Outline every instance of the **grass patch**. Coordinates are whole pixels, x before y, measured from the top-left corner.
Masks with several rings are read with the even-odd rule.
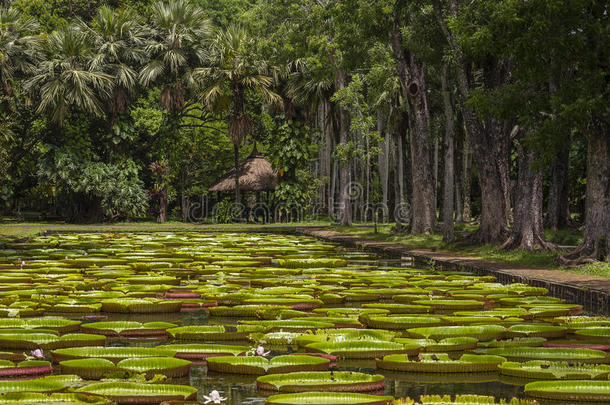
[[[562,270],[568,272],[577,274],[595,276],[599,277],[610,278],[610,263],[606,262],[599,262],[597,263],[592,263],[582,266],[574,268],[562,268]]]
[[[393,225],[379,225],[377,234],[372,227],[354,227],[332,226],[330,229],[343,233],[352,235],[371,240],[398,243],[406,245],[411,247],[450,252],[459,255],[479,258],[529,267],[552,269],[578,274],[582,274],[601,277],[610,278],[610,263],[596,263],[574,268],[565,268],[557,265],[557,258],[566,251],[560,250],[550,252],[546,251],[534,251],[516,250],[504,251],[493,245],[475,246],[459,246],[443,243],[441,235],[397,235],[389,233]],[[546,230],[547,239],[554,243],[564,246],[570,245],[574,246],[582,243],[582,236],[575,230],[567,230],[554,231]],[[468,225],[458,229],[462,232],[474,231],[474,227]]]

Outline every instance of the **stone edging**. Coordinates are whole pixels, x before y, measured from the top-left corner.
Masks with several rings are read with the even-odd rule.
[[[296,233],[383,255],[399,258],[405,256],[412,257],[416,263],[425,264],[433,263],[442,269],[467,271],[477,274],[495,276],[500,283],[522,283],[534,286],[547,288],[550,295],[564,299],[569,302],[582,305],[585,311],[602,315],[610,315],[610,279],[569,273],[546,269],[531,268],[505,263],[485,260],[473,257],[456,256],[448,252],[439,252],[426,249],[414,248],[397,243],[373,241],[321,228],[297,228]]]

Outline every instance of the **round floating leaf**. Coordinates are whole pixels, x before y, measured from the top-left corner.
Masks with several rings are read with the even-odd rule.
[[[610,381],[571,380],[573,381],[543,381],[528,383],[525,387],[525,393],[529,396],[536,398],[540,398],[567,401],[584,401],[606,403],[610,402]]]
[[[537,347],[541,346],[546,342],[546,338],[536,337],[518,337],[513,339],[501,340],[496,340],[485,342],[479,342],[478,345],[480,347],[495,348],[508,347]]]
[[[454,399],[449,396],[437,396],[439,395],[429,396],[420,396],[420,401],[422,405],[493,405],[497,403],[498,405],[538,405],[538,403],[534,401],[514,398],[508,401],[502,399],[498,402],[495,401],[494,397],[475,395],[456,395]]]
[[[272,332],[270,333],[254,335],[251,335],[251,339],[264,345],[284,345],[293,344],[294,340],[303,335],[303,333],[297,332]]]
[[[258,325],[264,327],[265,330],[270,332],[279,331],[303,331],[319,329],[333,328],[335,324],[328,322],[320,322],[305,320],[295,320],[290,319],[286,320],[253,321],[244,321],[243,323],[247,325]]]
[[[0,394],[0,405],[30,405],[34,404],[57,405],[110,405],[111,401],[103,397],[79,393],[56,393],[50,394],[26,392],[21,392],[17,393],[8,393]]]
[[[117,371],[117,369],[113,362],[109,360],[100,358],[90,358],[88,359],[79,359],[62,361],[59,363],[63,373],[68,374],[73,374],[86,379],[98,380],[109,374]]]
[[[171,350],[157,348],[135,347],[78,347],[72,348],[59,349],[52,351],[53,360],[57,362],[74,359],[93,358],[102,358],[117,362],[124,359],[129,358],[156,357],[170,357],[174,356],[175,352]]]
[[[161,384],[152,384],[125,382],[106,382],[92,384],[75,390],[78,392],[104,396],[120,404],[156,404],[166,401],[189,400],[194,399],[197,393],[197,389],[189,386]]]
[[[420,359],[412,360],[405,355],[389,355],[376,360],[377,367],[382,369],[396,371],[416,372],[447,373],[475,373],[495,371],[498,365],[506,361],[504,357],[489,355],[484,355],[464,354],[458,360],[454,360],[444,353],[429,353],[420,355]]]
[[[143,324],[139,322],[129,321],[103,321],[101,322],[95,322],[82,325],[83,332],[84,331],[103,334],[109,336],[117,335],[134,337],[139,336],[164,336],[167,334],[166,330],[178,326],[174,324],[165,322],[151,322]]]
[[[385,388],[385,381],[383,375],[373,375],[356,372],[342,371],[336,372],[297,372],[281,374],[274,374],[263,376],[257,378],[257,387],[262,390],[270,391],[291,392],[324,391],[347,392],[355,392],[378,391]]]
[[[117,363],[117,367],[135,373],[145,373],[149,375],[161,374],[171,378],[181,377],[189,375],[191,362],[187,360],[170,357],[151,357],[149,358],[134,358],[122,360]]]
[[[0,393],[21,392],[50,392],[59,391],[65,388],[64,384],[60,382],[43,379],[14,381],[0,381]]]
[[[486,303],[476,300],[460,300],[456,299],[452,300],[438,300],[422,299],[413,301],[414,304],[426,306],[435,310],[461,310],[482,309]]]
[[[250,350],[248,347],[244,346],[220,345],[214,344],[173,344],[169,345],[156,346],[159,349],[176,352],[175,357],[190,360],[202,360],[211,357],[218,357],[243,354]]]
[[[423,316],[390,316],[368,315],[363,315],[359,318],[361,322],[371,328],[388,329],[396,329],[401,330],[410,328],[429,327],[440,325],[443,325],[443,320],[439,317],[432,317],[427,315]]]
[[[505,334],[506,330],[503,326],[497,325],[484,325],[476,326],[448,326],[438,327],[418,328],[408,329],[407,332],[410,337],[431,339],[438,340],[450,337],[473,337],[481,341],[485,341],[500,338]]]
[[[295,342],[300,346],[305,346],[311,343],[336,342],[343,341],[390,341],[396,336],[397,332],[384,330],[364,329],[352,329],[345,328],[341,329],[325,329],[317,330],[313,333],[304,333],[295,339]]]
[[[518,325],[509,326],[507,335],[510,337],[533,337],[556,338],[564,337],[567,333],[567,328],[559,326],[555,326],[544,324],[518,324]]]
[[[15,350],[31,350],[39,348],[47,348],[52,343],[58,340],[57,336],[53,334],[43,333],[7,333],[3,334],[0,334],[0,348]]]
[[[338,356],[342,358],[363,359],[367,358],[371,359],[390,354],[404,353],[411,355],[416,355],[420,349],[420,345],[404,345],[396,342],[374,341],[340,341],[338,342],[333,342],[311,343],[306,345],[307,350],[313,352],[324,353]]]
[[[343,259],[336,259],[314,258],[302,258],[298,259],[279,259],[275,261],[278,265],[282,267],[293,268],[312,268],[335,267],[343,267],[347,265],[347,260]]]
[[[578,337],[586,339],[592,339],[599,342],[610,343],[610,327],[592,327],[585,329],[577,330],[573,333]]]
[[[423,305],[414,305],[395,303],[365,303],[362,307],[372,310],[383,310],[388,311],[393,314],[421,314],[430,312],[430,307]]]
[[[487,354],[501,356],[513,361],[538,360],[561,361],[565,361],[587,363],[605,363],[610,361],[605,352],[598,350],[586,349],[548,348],[546,347],[509,347],[505,348],[496,348],[488,349],[484,352]]]
[[[176,300],[162,300],[149,298],[145,299],[129,298],[115,298],[117,299],[102,300],[102,312],[119,313],[168,313],[180,311],[181,306],[181,302]]]
[[[425,352],[438,352],[461,351],[476,349],[478,340],[476,338],[468,337],[457,337],[455,338],[447,338],[436,341],[429,339],[396,338],[394,342],[410,345],[420,345]]]
[[[358,393],[322,392],[308,392],[304,393],[271,395],[264,404],[269,405],[392,405],[395,399],[390,396],[380,396]]]
[[[284,355],[275,357],[269,360],[261,356],[241,356],[213,357],[207,359],[209,371],[234,374],[247,374],[262,375],[268,373],[286,373],[300,371],[322,371],[327,370],[330,364],[330,360],[316,356],[302,355]]]
[[[23,361],[15,365],[12,361],[2,360],[0,362],[0,377],[22,377],[40,375],[52,373],[52,368],[51,363],[47,361],[37,360]]]
[[[185,326],[167,329],[167,332],[175,338],[181,340],[198,340],[202,341],[225,340],[247,340],[251,332],[262,332],[266,330],[266,327],[259,325],[238,325],[237,327],[223,326],[199,325],[195,325],[193,326]]]
[[[590,379],[607,379],[610,374],[610,365],[580,364],[576,364],[565,362],[555,362],[535,360],[523,363],[513,362],[505,362],[499,366],[501,374],[530,379],[542,379],[551,380],[558,379],[567,380]]]
[[[209,308],[210,316],[225,317],[238,317],[242,318],[249,317],[257,317],[260,312],[265,311],[276,312],[278,313],[282,310],[290,309],[292,306],[284,305],[253,305],[237,305],[232,307],[222,306],[218,306]]]

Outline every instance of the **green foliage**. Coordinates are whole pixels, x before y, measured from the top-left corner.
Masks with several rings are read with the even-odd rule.
[[[34,18],[39,21],[45,32],[49,32],[55,29],[66,26],[69,22],[78,19],[89,21],[95,14],[97,10],[104,2],[103,0],[15,0],[11,6],[21,11],[27,16]]]
[[[90,199],[99,205],[104,216],[111,220],[141,216],[146,212],[148,199],[138,175],[138,169],[132,160],[128,160],[119,164],[109,164],[98,162],[88,161],[68,150],[54,148],[39,162],[38,173],[41,183],[47,185],[52,195],[59,198],[66,197],[78,206],[78,198]],[[73,212],[72,216],[78,215],[77,211]]]
[[[220,202],[215,205],[214,210],[214,221],[217,223],[229,223],[233,222],[240,217],[241,213],[239,208],[237,207],[232,199],[227,197]]]

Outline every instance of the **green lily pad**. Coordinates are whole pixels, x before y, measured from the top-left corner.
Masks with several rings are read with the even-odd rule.
[[[266,400],[265,405],[392,405],[394,402],[394,398],[390,396],[380,396],[358,393],[326,392],[308,392],[304,393],[284,394],[272,395]]]
[[[286,373],[300,371],[323,371],[327,370],[330,364],[330,360],[315,356],[301,355],[284,355],[275,357],[269,360],[261,356],[241,356],[213,357],[207,359],[208,365],[208,370],[221,373],[240,374],[248,374],[261,375],[269,373]]]
[[[305,346],[308,351],[333,355],[343,358],[360,359],[371,359],[390,354],[394,354],[403,353],[411,355],[416,355],[420,350],[420,346],[416,344],[406,345],[394,342],[376,341],[341,341],[337,342],[332,342],[310,343]]]
[[[263,376],[257,378],[257,387],[262,390],[267,391],[294,392],[321,391],[352,392],[357,392],[378,391],[385,388],[385,381],[383,375],[373,375],[356,372],[342,371],[335,372],[298,372],[279,374],[274,374]]]
[[[525,393],[530,397],[574,402],[581,401],[606,403],[610,402],[610,381],[571,380],[573,381],[543,381],[528,383],[525,387]]]
[[[432,373],[477,373],[495,371],[499,365],[506,361],[504,357],[489,355],[484,355],[464,354],[458,360],[451,359],[446,353],[427,353],[420,355],[420,359],[414,360],[403,354],[389,355],[376,360],[377,367],[381,369],[396,371]]]
[[[93,384],[77,389],[76,392],[85,393],[104,396],[120,404],[127,404],[136,402],[142,404],[157,404],[164,401],[189,400],[194,399],[197,394],[197,389],[189,386],[161,384],[150,384],[126,382],[104,382]]]

